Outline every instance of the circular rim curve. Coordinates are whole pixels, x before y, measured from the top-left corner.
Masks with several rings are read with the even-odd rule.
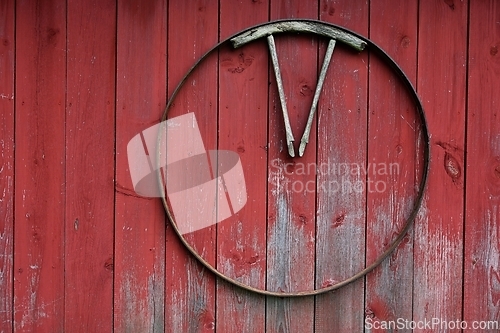
[[[161,122],[167,120],[168,112],[176,96],[192,72],[210,55],[233,38],[251,30],[282,22],[304,22],[332,27],[353,35],[366,42],[368,50],[375,51],[392,69],[402,80],[416,105],[421,124],[421,130],[424,142],[423,153],[423,173],[413,207],[401,230],[387,247],[384,252],[380,255],[370,264],[347,279],[327,287],[317,289],[294,292],[277,292],[256,288],[224,275],[204,259],[198,253],[187,241],[180,232],[168,206],[165,190],[162,184],[161,168],[157,168],[158,185],[165,211],[175,232],[183,244],[196,259],[206,268],[220,278],[231,284],[251,292],[267,296],[286,297],[296,297],[317,295],[338,289],[355,281],[369,273],[383,262],[397,247],[405,236],[412,225],[419,211],[427,184],[430,164],[430,139],[427,122],[422,104],[412,83],[400,67],[387,53],[371,40],[345,28],[334,24],[312,19],[286,19],[266,22],[244,29],[218,43],[199,58],[183,77],[175,89],[167,103]],[[157,161],[161,161],[160,157],[161,151],[157,149]],[[161,135],[159,134],[157,147],[161,147]]]

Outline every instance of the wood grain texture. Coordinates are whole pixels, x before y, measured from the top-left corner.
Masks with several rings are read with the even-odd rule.
[[[419,6],[418,67],[418,75],[417,90],[422,100],[428,119],[431,136],[431,168],[428,181],[428,186],[414,230],[414,267],[413,320],[436,317],[445,320],[454,320],[462,316],[462,284],[464,181],[464,162],[465,108],[467,24],[467,1],[422,1]]]
[[[371,187],[367,194],[367,263],[373,262],[401,230],[412,210],[416,195],[415,190],[420,179],[418,169],[423,163],[422,156],[418,155],[417,147],[423,143],[417,141],[419,129],[422,125],[418,117],[415,105],[401,80],[397,78],[386,62],[382,62],[375,54],[371,54],[370,59],[368,146],[368,161],[372,166],[387,167],[389,172],[369,172],[367,176]],[[399,318],[412,319],[412,298],[407,295],[412,295],[413,285],[413,237],[410,231],[392,255],[366,277],[366,321],[393,321]],[[372,3],[370,7],[370,38],[387,52],[404,71],[412,83],[416,83],[417,53],[417,24],[418,10],[416,2],[385,1]]]
[[[346,1],[336,0],[150,1],[0,0],[0,332],[218,332],[362,332],[365,319],[424,319],[500,321],[499,225],[500,185],[500,127],[498,119],[500,63],[500,4],[495,0]],[[206,50],[237,31],[275,18],[316,18],[344,26],[373,39],[393,56],[417,87],[427,115],[432,145],[431,173],[422,208],[413,229],[393,255],[365,279],[324,295],[293,300],[251,294],[217,280],[185,250],[167,222],[160,200],[136,195],[132,186],[126,146],[135,135],[159,122],[167,99],[183,75]],[[236,50],[220,49],[195,71],[175,101],[171,116],[195,112],[206,148],[235,150],[242,159],[248,192],[248,205],[231,219],[186,236],[205,259],[224,272],[251,285],[272,290],[304,290],[331,284],[373,259],[398,228],[415,195],[413,185],[419,180],[420,156],[414,147],[419,129],[413,106],[388,69],[366,50],[359,53],[338,42],[330,64],[305,158],[288,159],[279,100],[265,39]],[[326,45],[324,37],[283,33],[275,35],[297,152]],[[381,194],[322,195],[322,182],[336,180],[335,175],[298,170],[300,163],[327,164],[337,162],[400,162],[399,173],[387,180],[388,190]],[[442,328],[413,332],[453,332]],[[492,325],[483,332],[498,332]]]
[[[14,246],[14,132],[14,58],[15,54],[14,17],[14,1],[5,1],[0,4],[0,97],[0,221],[0,333],[13,332],[13,274]]]
[[[486,1],[480,2],[470,1],[468,106],[467,123],[467,177],[464,274],[464,319],[471,322],[477,320],[500,321],[500,277],[499,268],[500,236],[499,232],[500,218],[500,117],[499,107],[500,97],[497,90],[500,85],[500,16],[500,4],[495,1]],[[496,326],[491,326],[483,332],[497,332]]]
[[[159,121],[166,102],[166,1],[138,1],[128,0],[118,2],[117,32],[116,107],[116,176],[115,223],[114,298],[114,330],[120,332],[153,332],[158,333],[164,331],[165,291],[165,221],[163,208],[159,200],[139,197],[134,195],[127,158],[127,144],[132,137]]]
[[[316,263],[316,288],[326,287],[350,277],[365,267],[365,252],[359,250],[365,248],[366,192],[357,190],[353,184],[365,181],[365,174],[353,175],[339,165],[365,165],[367,157],[367,144],[366,140],[367,120],[368,51],[357,52],[346,46],[338,43],[326,78],[318,115],[318,158],[317,163],[320,167],[318,173]],[[363,330],[364,301],[364,279],[360,280],[337,291],[316,297],[315,316],[315,332],[359,332]],[[321,1],[320,6],[320,20],[340,25],[366,36],[368,32],[368,5],[351,2],[335,1]],[[325,48],[321,47],[318,58],[322,59]]]
[[[266,209],[267,187],[267,136],[268,114],[267,110],[268,98],[268,49],[264,39],[234,50],[230,45],[221,49],[219,56],[219,149],[227,149],[238,152],[244,171],[247,194],[247,202],[244,208],[236,214],[219,225],[217,239],[217,266],[220,271],[229,276],[248,285],[262,289],[266,289],[266,244],[267,222]],[[219,282],[217,286],[217,331],[222,332],[265,332],[265,297]],[[268,1],[257,2],[247,1],[240,3],[230,0],[220,1],[220,14],[222,18],[232,17],[231,21],[227,19],[220,21],[220,38],[223,39],[245,28],[267,20],[269,5]]]
[[[66,79],[66,3],[56,0],[41,3],[34,1],[19,1],[16,5],[16,82],[15,101],[16,115],[15,186],[17,194],[15,198],[15,227],[14,244],[16,244],[14,260],[15,278],[14,284],[15,332],[64,332],[64,229],[65,195],[65,101]]]
[[[295,167],[316,162],[316,120],[313,124],[309,143],[303,157],[299,161],[288,157],[281,108],[277,92],[275,78],[271,76],[269,89],[269,163],[267,261],[267,290],[289,292],[314,289],[316,206],[315,194],[307,191],[306,184],[315,189],[316,174],[307,172],[296,172]],[[309,35],[289,36],[276,36],[276,47],[292,130],[296,139],[293,147],[297,153],[302,134],[304,130],[311,105],[319,71],[317,63],[317,40]],[[305,298],[285,299],[269,297],[266,302],[266,332],[312,332],[314,328],[314,298],[310,297]],[[318,14],[318,4],[315,0],[306,6],[286,1],[270,0],[270,19],[305,17],[316,19]]]
[[[215,328],[215,291],[216,285],[214,275],[209,272],[189,253],[185,249],[171,227],[167,224],[166,294],[166,332],[212,332]],[[204,0],[184,1],[169,1],[168,59],[168,86],[169,96],[186,73],[202,55],[218,42],[218,8],[216,3]],[[169,118],[192,112],[194,112],[206,149],[217,149],[217,55],[215,54],[203,63],[190,77],[174,100],[174,104],[169,112]],[[211,265],[215,266],[216,244],[216,227],[214,226],[185,235],[186,239]]]
[[[113,252],[114,212],[108,208],[114,205],[114,180],[115,96],[116,8],[114,1],[96,1],[90,2],[68,1],[67,20],[67,45],[68,49],[67,70],[66,135],[66,190],[65,279],[65,332],[111,332],[113,325]]]

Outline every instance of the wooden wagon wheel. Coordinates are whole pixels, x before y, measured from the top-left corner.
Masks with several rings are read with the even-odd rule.
[[[381,255],[357,273],[346,279],[329,286],[317,289],[297,292],[279,292],[259,289],[243,283],[223,274],[204,259],[183,236],[168,205],[160,166],[157,166],[157,177],[162,201],[167,215],[173,228],[184,245],[200,263],[220,278],[232,284],[252,292],[270,296],[289,297],[307,296],[316,295],[337,289],[350,283],[364,276],[375,268],[394,251],[408,231],[417,215],[420,206],[422,202],[428,176],[430,160],[430,140],[425,115],[422,104],[411,82],[402,70],[389,55],[373,42],[366,38],[344,28],[316,20],[278,20],[249,28],[234,35],[217,44],[200,58],[186,74],[174,91],[168,102],[161,121],[166,121],[170,109],[177,94],[192,72],[211,54],[217,50],[223,45],[230,43],[236,48],[261,38],[266,38],[269,46],[283,114],[288,152],[291,157],[295,157],[295,152],[293,146],[294,137],[291,130],[286,105],[286,100],[281,80],[280,69],[273,35],[283,32],[310,33],[326,37],[329,41],[308,118],[307,124],[301,139],[298,155],[302,157],[308,140],[311,126],[326,73],[337,40],[360,51],[366,48],[377,53],[380,57],[401,79],[415,103],[419,119],[422,125],[423,151],[423,172],[412,209],[401,230],[387,246]],[[161,150],[158,148],[156,161],[162,161]],[[161,147],[161,135],[159,135],[157,147]]]

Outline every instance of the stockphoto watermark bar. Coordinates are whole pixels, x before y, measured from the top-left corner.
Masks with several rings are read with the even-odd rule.
[[[369,317],[365,318],[365,329],[369,332],[373,330],[434,330],[471,330],[475,331],[482,330],[500,330],[500,321],[466,321],[458,319],[452,320],[448,320],[440,318],[435,318],[419,320],[412,320],[404,318],[398,318],[394,320],[384,321]]]

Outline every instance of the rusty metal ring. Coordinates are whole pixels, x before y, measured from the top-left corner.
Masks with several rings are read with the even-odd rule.
[[[416,105],[418,115],[422,126],[421,130],[424,143],[423,152],[423,173],[413,207],[401,230],[384,251],[376,260],[354,275],[342,281],[330,286],[313,290],[294,292],[276,292],[255,288],[240,282],[223,274],[215,268],[198,254],[196,250],[190,245],[182,235],[169,209],[162,181],[161,168],[157,167],[157,175],[160,192],[164,208],[174,230],[183,244],[200,263],[218,277],[233,285],[262,295],[282,297],[295,297],[316,295],[338,289],[364,276],[379,265],[396,249],[412,225],[417,215],[423,199],[428,178],[430,162],[430,138],[426,119],[422,104],[410,80],[402,70],[388,54],[372,41],[360,35],[345,28],[318,20],[304,19],[296,19],[292,20],[278,20],[257,25],[241,31],[220,42],[208,51],[192,66],[181,80],[168,101],[161,121],[167,120],[168,112],[176,96],[191,73],[211,54],[223,45],[236,38],[245,35],[251,35],[256,31],[261,31],[266,28],[276,29],[280,31],[291,31],[278,28],[296,23],[305,26],[311,26],[318,29],[310,31],[306,30],[301,31],[328,36],[319,32],[323,30],[341,32],[359,39],[363,41],[368,49],[377,53],[392,69],[402,80],[408,91],[411,95]],[[160,161],[160,149],[157,153],[157,161]],[[157,147],[161,147],[159,135]],[[340,38],[340,42],[345,42]]]

